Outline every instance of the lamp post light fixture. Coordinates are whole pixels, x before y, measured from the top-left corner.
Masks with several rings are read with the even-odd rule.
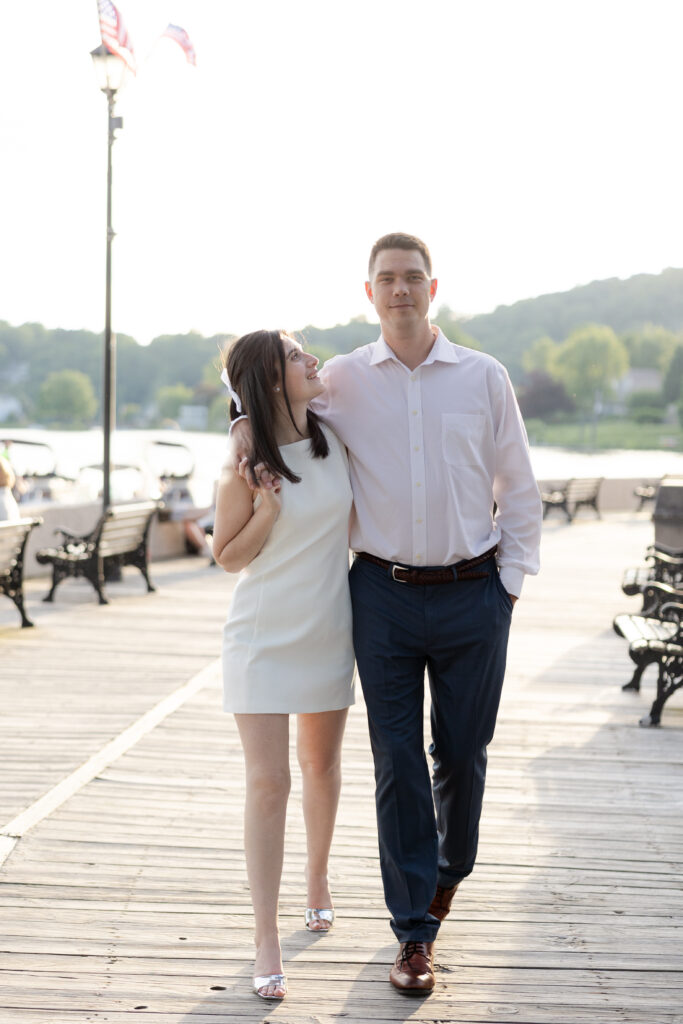
[[[99,87],[107,96],[108,112],[107,185],[107,219],[105,297],[104,368],[103,397],[103,509],[105,513],[110,505],[111,445],[111,434],[115,424],[116,394],[115,367],[115,340],[111,328],[111,249],[114,232],[112,226],[112,148],[116,130],[123,127],[123,118],[113,116],[117,90],[121,87],[126,70],[124,61],[101,45],[91,52]]]

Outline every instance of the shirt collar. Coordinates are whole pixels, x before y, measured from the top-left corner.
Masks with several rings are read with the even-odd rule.
[[[438,327],[437,334],[433,345],[428,355],[421,365],[426,365],[436,362],[458,363],[459,359],[456,348],[446,337]],[[399,360],[382,335],[374,344],[370,361],[370,365],[375,365],[388,360],[393,360],[402,365]]]

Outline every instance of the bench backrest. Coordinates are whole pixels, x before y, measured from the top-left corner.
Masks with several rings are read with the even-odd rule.
[[[566,491],[567,500],[571,502],[596,496],[602,482],[603,478],[575,478],[568,481]]]
[[[27,519],[14,521],[0,522],[0,573],[6,573],[16,562],[21,553],[22,546],[27,535],[35,524],[35,520]]]
[[[157,511],[158,505],[154,502],[147,503],[113,506],[109,511],[102,525],[99,547],[100,554],[104,557],[120,554],[132,551],[142,543],[147,528],[153,515]]]

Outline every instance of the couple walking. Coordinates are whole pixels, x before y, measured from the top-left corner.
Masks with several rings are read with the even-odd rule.
[[[339,795],[341,742],[348,708],[352,702],[354,652],[366,702],[375,770],[380,859],[385,898],[399,947],[389,981],[404,994],[423,994],[434,988],[432,946],[459,884],[474,868],[485,779],[487,746],[493,735],[504,673],[509,622],[526,573],[537,573],[541,507],[520,413],[505,369],[490,356],[454,345],[428,319],[437,287],[427,246],[414,236],[393,233],[378,240],[371,251],[366,292],[379,317],[382,332],[377,342],[329,360],[318,375],[316,359],[285,333],[262,331],[240,338],[227,353],[225,380],[232,396],[231,418],[249,417],[234,427],[235,466],[226,470],[218,490],[213,556],[230,573],[241,570],[224,633],[224,707],[235,714],[246,761],[245,853],[254,910],[256,952],[254,991],[265,999],[280,999],[287,993],[276,922],[289,780],[288,714],[298,714],[297,751],[302,773],[307,846],[308,929],[326,932],[335,921],[326,870]],[[431,692],[431,781],[423,745],[424,670]],[[349,545],[356,556],[347,580]]]

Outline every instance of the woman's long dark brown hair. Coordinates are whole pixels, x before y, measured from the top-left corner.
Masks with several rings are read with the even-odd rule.
[[[250,464],[252,472],[256,464],[263,463],[268,471],[293,483],[299,483],[301,478],[291,471],[282,458],[275,436],[278,408],[275,386],[279,386],[292,423],[297,430],[285,384],[285,350],[282,338],[284,331],[259,330],[245,335],[236,340],[222,356],[231,385],[239,396],[242,406],[242,413],[238,412],[235,402],[231,399],[230,410],[231,421],[243,413],[249,417],[253,439],[253,448]],[[310,448],[314,457],[325,458],[329,453],[328,443],[317,416],[308,408],[307,421],[310,437]]]

